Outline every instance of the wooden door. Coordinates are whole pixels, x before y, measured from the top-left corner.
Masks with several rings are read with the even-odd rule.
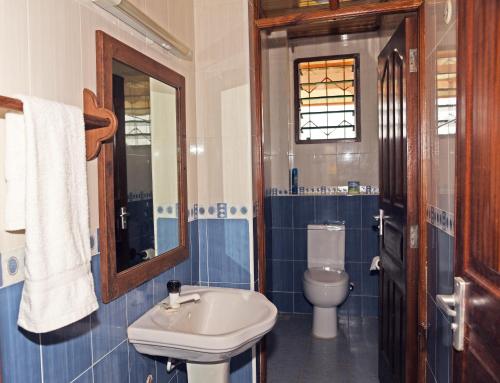
[[[465,332],[464,351],[454,351],[453,366],[453,382],[500,382],[500,122],[500,26],[500,1],[482,0],[474,1],[460,0],[458,12],[458,92],[457,179],[456,232],[457,244],[455,274],[469,283],[466,294],[465,313]]]
[[[383,221],[383,234],[380,239],[380,280],[379,377],[381,382],[410,382],[416,380],[417,354],[417,252],[415,244],[410,243],[410,230],[417,229],[418,215],[417,188],[417,117],[418,109],[416,93],[418,87],[416,51],[418,41],[417,34],[417,23],[415,17],[406,17],[381,53],[378,60],[380,173],[380,206],[386,217]]]

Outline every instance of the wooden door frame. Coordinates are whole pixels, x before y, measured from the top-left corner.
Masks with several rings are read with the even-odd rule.
[[[258,267],[257,273],[258,281],[258,291],[265,295],[266,289],[266,269],[264,203],[265,192],[263,150],[263,123],[262,70],[261,61],[262,57],[261,32],[294,25],[346,19],[369,14],[381,15],[416,11],[418,30],[418,92],[414,94],[418,100],[416,127],[417,143],[412,152],[416,157],[415,161],[418,177],[413,183],[418,200],[414,213],[419,227],[419,236],[416,283],[417,295],[417,312],[415,316],[415,331],[418,347],[411,370],[416,377],[407,375],[414,381],[425,383],[427,350],[426,345],[427,310],[426,305],[427,283],[427,257],[426,198],[425,191],[427,186],[423,171],[428,169],[427,155],[429,149],[426,144],[425,107],[424,99],[425,95],[425,22],[423,1],[391,1],[391,7],[384,3],[368,7],[362,7],[353,12],[336,9],[313,15],[308,11],[289,17],[278,17],[271,19],[259,19],[260,11],[260,0],[251,0],[249,4],[250,65],[252,116],[252,164],[254,204],[257,227],[254,233]],[[267,367],[265,337],[259,347],[259,368],[258,383],[266,383]]]

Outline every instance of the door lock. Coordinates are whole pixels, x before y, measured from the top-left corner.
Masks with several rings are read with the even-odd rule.
[[[465,314],[465,295],[467,287],[469,283],[465,281],[460,277],[454,277],[454,293],[450,295],[446,295],[440,294],[436,295],[436,300],[437,304],[443,311],[447,315],[453,318],[453,323],[450,325],[453,332],[453,347],[458,351],[462,351],[464,347]]]

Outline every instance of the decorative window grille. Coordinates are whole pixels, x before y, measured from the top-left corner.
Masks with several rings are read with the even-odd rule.
[[[127,81],[125,88],[125,124],[126,144],[129,146],[151,146],[150,111],[150,100],[149,77],[141,74],[142,75]]]
[[[342,140],[349,141],[360,141],[359,76],[359,54],[299,59],[295,61],[296,138],[296,143],[322,143]]]
[[[456,100],[457,78],[456,71],[457,67],[456,50],[448,51],[444,50],[437,52],[436,65],[437,112],[437,125],[438,135],[454,135],[456,132]]]

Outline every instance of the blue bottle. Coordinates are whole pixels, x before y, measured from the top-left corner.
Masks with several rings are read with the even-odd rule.
[[[292,168],[290,171],[290,180],[291,188],[290,186],[291,194],[298,194],[298,169],[296,168]]]

